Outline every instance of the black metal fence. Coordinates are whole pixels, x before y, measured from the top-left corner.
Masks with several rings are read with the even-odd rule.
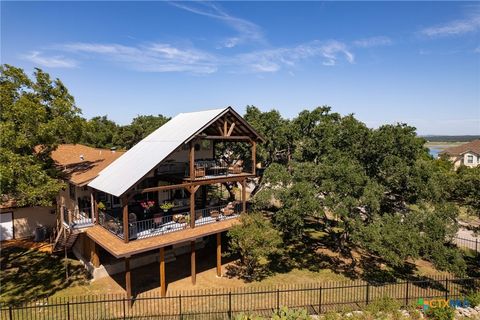
[[[480,254],[480,242],[479,238],[468,238],[470,239],[459,237],[455,237],[453,240],[456,245],[460,248],[472,250],[478,254]]]
[[[171,293],[166,297],[161,297],[155,294],[144,294],[128,299],[121,295],[105,295],[50,298],[19,305],[0,306],[0,318],[9,320],[26,319],[52,319],[57,320],[86,319],[230,319],[240,313],[268,315],[284,306],[291,308],[306,308],[310,314],[318,314],[330,311],[357,310],[377,299],[387,296],[398,300],[404,305],[416,304],[419,299],[462,299],[470,292],[480,290],[480,278],[434,278],[422,280],[397,282],[377,285],[360,281],[338,282],[257,288],[244,288],[232,290],[216,289]]]

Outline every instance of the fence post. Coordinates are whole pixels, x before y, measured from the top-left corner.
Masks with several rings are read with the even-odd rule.
[[[445,281],[445,300],[448,300],[449,289],[448,286],[448,278],[446,278]]]
[[[279,293],[279,289],[277,288],[276,300],[277,304],[276,303],[277,307],[277,312],[279,312],[280,308]]]
[[[70,304],[68,300],[67,303],[67,319],[70,320]]]
[[[318,314],[321,314],[322,310],[322,286],[320,286],[319,291],[319,310]]]
[[[126,299],[124,296],[123,298],[122,302],[123,300],[122,306],[123,304],[123,319],[126,319],[126,309],[125,305],[126,303]]]
[[[369,297],[370,285],[367,281],[366,290],[366,305],[370,304],[369,303]]]
[[[179,294],[179,314],[180,320],[184,319],[183,318],[182,309],[182,303],[181,294]]]
[[[231,296],[231,291],[229,291],[229,296],[228,294],[229,299],[228,306],[229,304],[228,314],[228,318],[231,319],[232,319],[232,311]]]
[[[409,303],[409,282],[407,279],[406,284],[405,300],[405,307],[407,307]]]
[[[13,318],[12,307],[13,306],[9,305],[9,320],[12,320]]]

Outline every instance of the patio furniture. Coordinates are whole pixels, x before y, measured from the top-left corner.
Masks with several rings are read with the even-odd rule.
[[[226,207],[225,207],[220,210],[224,216],[230,216],[234,214],[235,213],[234,208],[234,206],[232,202],[228,203]]]
[[[177,214],[173,215],[173,221],[179,223],[186,223],[186,219],[185,215],[181,214]]]
[[[154,214],[153,219],[153,220],[155,227],[157,227],[163,224],[163,214],[161,213],[156,213],[158,214]]]
[[[228,171],[228,167],[224,166],[213,166],[209,168],[208,167],[208,171],[209,175],[226,175]]]
[[[202,167],[195,165],[195,175],[196,179],[198,177],[204,177],[206,173],[205,167]]]
[[[211,210],[210,213],[210,217],[216,220],[219,220],[220,214],[221,213],[217,210]]]
[[[242,160],[238,160],[232,165],[228,167],[228,173],[233,174],[241,174],[243,170],[243,162]]]

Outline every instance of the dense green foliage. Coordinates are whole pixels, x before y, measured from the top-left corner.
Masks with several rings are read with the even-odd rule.
[[[465,269],[465,263],[458,251],[449,245],[457,229],[457,210],[453,202],[469,206],[478,212],[480,169],[461,168],[455,172],[449,162],[433,159],[424,146],[425,140],[417,136],[414,128],[404,124],[386,125],[371,130],[351,115],[343,116],[331,112],[330,107],[320,107],[310,111],[303,111],[295,118],[291,120],[281,118],[276,110],[263,113],[254,107],[248,107],[246,117],[267,140],[264,152],[265,162],[271,163],[266,170],[254,199],[257,208],[274,211],[273,220],[274,226],[280,231],[286,243],[299,242],[304,234],[305,218],[312,217],[318,219],[325,231],[331,234],[340,250],[347,253],[357,246],[380,257],[392,266],[401,267],[408,258],[424,258],[430,260],[440,269],[462,274]],[[279,130],[270,129],[279,126]]]
[[[450,307],[438,307],[436,308],[429,308],[425,313],[428,319],[437,320],[450,320],[454,319],[455,313],[454,314],[454,309]]]
[[[271,256],[280,252],[281,238],[277,231],[271,226],[270,222],[259,213],[252,213],[247,215],[242,215],[240,219],[240,224],[235,226],[229,230],[228,235],[230,238],[230,247],[231,251],[240,255],[241,259],[241,268],[240,275],[247,280],[254,280],[261,277],[269,263]]]
[[[50,157],[51,152],[61,143],[81,143],[95,147],[128,149],[169,120],[163,116],[137,116],[130,125],[121,126],[110,120],[105,116],[97,117],[87,120],[81,117],[81,111],[76,105],[64,84],[58,79],[52,80],[48,74],[36,68],[32,80],[21,69],[6,65],[0,67],[0,86],[1,90],[0,101],[0,130],[1,134],[0,149],[0,167],[2,204],[10,199],[15,201],[18,206],[50,205],[63,185]]]
[[[50,153],[61,143],[76,142],[81,135],[81,124],[80,109],[76,107],[74,100],[62,82],[58,79],[52,80],[49,75],[37,68],[34,73],[34,79],[30,79],[21,69],[4,64],[0,69],[0,130],[1,134],[0,153],[0,170],[2,195],[8,195],[1,200],[14,199],[19,206],[28,205],[51,205],[52,201],[62,186],[61,182],[56,178],[58,174],[54,168],[49,157]]]

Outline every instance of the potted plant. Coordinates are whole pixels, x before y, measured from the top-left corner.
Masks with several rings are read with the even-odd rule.
[[[103,223],[105,220],[105,213],[106,207],[104,203],[103,202],[99,202],[97,205],[99,219],[99,223]]]
[[[160,208],[166,213],[175,206],[174,205],[172,202],[164,202],[161,206],[160,204]]]
[[[151,200],[147,201],[144,201],[140,203],[140,204],[144,210],[144,213],[148,213],[153,206],[155,205],[155,201]]]

